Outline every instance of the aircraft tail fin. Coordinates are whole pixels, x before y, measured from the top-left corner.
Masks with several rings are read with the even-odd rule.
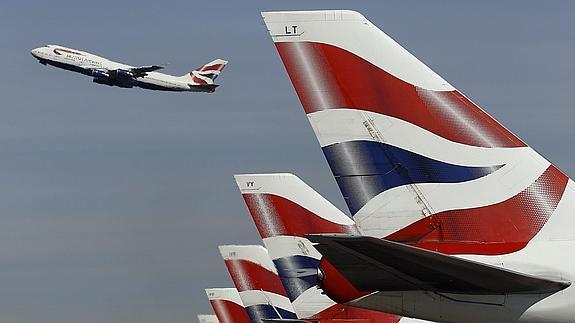
[[[214,80],[218,77],[225,67],[228,61],[221,59],[216,59],[194,70],[183,76],[185,78],[189,78],[194,84],[199,85],[214,85]]]
[[[261,246],[249,246],[227,245],[219,247],[220,253],[225,262],[233,282],[240,294],[240,297],[249,315],[253,322],[259,322],[265,319],[298,319],[286,294],[286,292],[279,278],[275,267],[268,254],[267,250]]]
[[[337,304],[325,295],[324,291],[317,286],[321,255],[304,235],[316,233],[360,234],[352,219],[351,219],[294,174],[245,174],[235,175],[235,179],[251,215],[261,236],[296,312],[299,317],[318,319],[369,319],[375,322],[396,322],[400,319],[394,315]]]
[[[319,11],[263,12],[262,16],[347,204],[356,222],[365,234],[423,246],[448,253],[494,255],[522,250],[552,216],[564,193],[568,178],[536,152],[359,13],[346,10]]]
[[[242,302],[239,294],[236,288],[210,288],[205,290],[206,294],[215,313],[220,323],[252,323]]]
[[[353,220],[295,175],[287,173],[277,173],[275,174],[250,174],[234,175],[235,179],[260,234],[263,239],[279,236],[295,236],[302,237],[306,234],[317,233],[347,233],[352,234],[358,232]]]

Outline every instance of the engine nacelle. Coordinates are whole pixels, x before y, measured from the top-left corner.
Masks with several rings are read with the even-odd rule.
[[[362,297],[371,293],[370,291],[361,291],[355,288],[335,267],[324,258],[320,262],[317,275],[318,284],[328,297],[338,303],[345,303]]]
[[[134,75],[131,71],[122,69],[118,69],[114,71],[111,71],[110,75],[113,79],[114,78],[122,80],[131,79],[135,76]]]
[[[108,79],[109,77],[109,75],[106,70],[97,69],[93,69],[91,73],[92,76],[96,79]]]
[[[124,88],[132,88],[134,84],[134,79],[132,71],[119,69],[117,70],[93,69],[91,75],[94,77],[93,82],[110,86],[116,86]]]

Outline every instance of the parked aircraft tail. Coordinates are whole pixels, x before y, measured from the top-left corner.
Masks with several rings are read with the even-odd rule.
[[[295,175],[291,174],[248,174],[234,176],[256,226],[273,261],[283,284],[298,316],[308,319],[342,319],[371,320],[375,322],[398,322],[400,317],[385,313],[355,308],[334,303],[317,284],[320,261],[323,268],[330,265],[321,260],[322,256],[304,235],[332,233],[360,236],[359,231],[351,219]],[[343,279],[335,291],[327,294],[332,295],[343,292],[347,298],[353,295],[356,298],[364,295]]]
[[[244,307],[237,289],[233,288],[211,288],[205,290],[211,305],[220,323],[252,323],[247,312]]]
[[[357,12],[342,10],[329,11],[267,12],[262,13],[265,22],[347,204],[356,222],[366,234],[452,254],[500,255],[520,250],[541,231],[543,227],[554,214],[564,194],[569,178],[451,85]],[[565,225],[558,224],[546,234],[565,236]]]
[[[246,246],[228,245],[219,247],[220,252],[224,260],[233,281],[240,294],[240,297],[249,315],[253,322],[258,322],[271,319],[289,320],[298,319],[288,298],[285,290],[279,278],[276,270],[265,248],[261,246]]]

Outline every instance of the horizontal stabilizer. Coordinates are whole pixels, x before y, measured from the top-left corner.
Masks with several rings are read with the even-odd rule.
[[[470,294],[548,293],[561,290],[569,286],[569,282],[549,280],[520,273],[505,269],[431,251],[391,241],[365,236],[335,235],[311,235],[305,236],[313,242],[318,243],[315,247],[335,268],[359,290],[364,291],[398,291],[421,290],[449,293]]]

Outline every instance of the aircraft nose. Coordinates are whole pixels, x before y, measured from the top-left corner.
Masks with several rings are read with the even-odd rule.
[[[31,55],[37,58],[38,58],[39,48],[34,48],[36,49],[33,49],[30,51]]]

